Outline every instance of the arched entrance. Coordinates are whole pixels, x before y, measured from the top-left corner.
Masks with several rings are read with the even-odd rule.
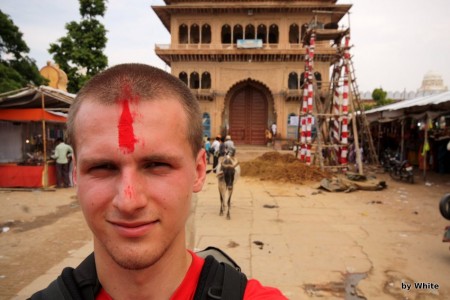
[[[265,138],[265,129],[267,128],[268,120],[268,102],[267,98],[261,89],[259,89],[252,84],[246,84],[236,90],[231,97],[229,107],[229,132],[233,140],[236,144],[259,145],[263,145],[266,143]]]

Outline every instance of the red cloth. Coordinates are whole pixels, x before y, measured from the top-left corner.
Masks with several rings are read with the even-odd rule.
[[[43,186],[43,176],[44,166],[29,166],[7,165],[0,165],[0,187],[11,187],[34,188],[39,188]],[[56,184],[56,171],[54,165],[49,165],[47,171],[48,169],[48,185],[50,186]]]
[[[199,257],[192,252],[190,252],[193,258],[191,265],[188,270],[184,279],[170,299],[173,300],[186,300],[193,299],[202,268],[204,264],[204,259]],[[269,287],[262,286],[258,280],[250,279],[247,283],[246,290],[244,296],[244,300],[256,300],[260,299],[282,300],[286,299],[278,289]],[[112,300],[112,299],[103,288],[102,288],[95,300]]]

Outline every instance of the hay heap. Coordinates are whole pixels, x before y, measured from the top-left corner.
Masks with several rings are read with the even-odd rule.
[[[291,154],[282,154],[275,152],[268,152],[250,161],[240,162],[241,170],[241,175],[259,178],[261,180],[277,181],[301,184],[308,181],[320,181],[324,178],[331,178],[331,174],[321,171],[319,167],[313,166],[308,166],[296,158]]]

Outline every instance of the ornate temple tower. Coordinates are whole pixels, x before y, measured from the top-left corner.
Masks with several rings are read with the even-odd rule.
[[[236,144],[259,145],[265,144],[265,131],[272,123],[276,123],[278,128],[278,138],[297,140],[298,125],[292,123],[293,117],[298,116],[303,89],[306,51],[302,43],[307,28],[318,28],[337,29],[339,22],[352,6],[336,4],[337,0],[326,0],[248,1],[165,0],[165,6],[151,6],[171,35],[171,45],[156,45],[156,54],[171,67],[171,73],[186,83],[199,100],[203,115],[205,134],[212,136],[219,134],[230,134]],[[324,92],[329,87],[330,67],[336,60],[337,53],[332,40],[323,40],[316,43],[314,73],[319,88]]]

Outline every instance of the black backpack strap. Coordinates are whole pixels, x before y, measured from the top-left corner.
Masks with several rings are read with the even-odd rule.
[[[247,282],[247,279],[245,275],[227,263],[222,262],[220,263],[212,256],[210,255],[206,257],[203,268],[201,272],[195,295],[194,296],[194,300],[213,300],[217,299],[230,300],[239,300],[243,299]]]
[[[244,294],[247,283],[247,278],[243,273],[239,272],[230,266],[222,263],[225,268],[224,273],[224,278],[222,290],[222,299],[239,299],[239,300],[243,299]]]
[[[214,257],[219,263],[225,263],[232,266],[234,268],[238,271],[239,271],[240,273],[241,269],[237,263],[229,256],[223,251],[220,249],[215,247],[209,246],[203,250],[196,252],[196,255],[205,259],[206,259],[206,257],[210,255]]]
[[[63,270],[61,275],[55,280],[45,289],[34,294],[31,298],[33,300],[38,300],[42,299],[49,300],[53,299],[58,300],[64,299],[71,300],[94,300],[101,287],[97,277],[94,254],[92,253],[75,269],[67,267]]]

